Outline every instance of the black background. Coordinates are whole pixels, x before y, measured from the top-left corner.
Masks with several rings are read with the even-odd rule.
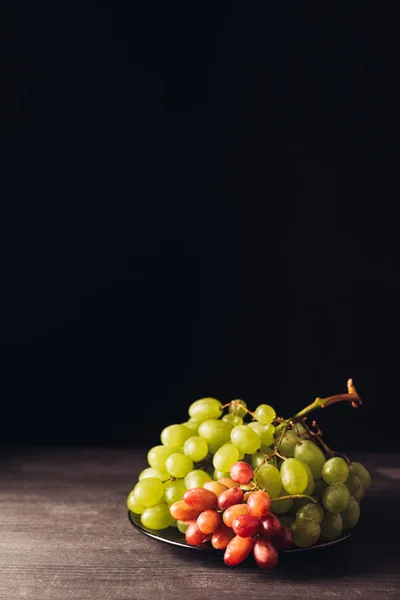
[[[352,376],[365,403],[360,410],[337,404],[318,419],[329,440],[342,449],[395,449],[398,435],[390,430],[396,416],[400,294],[398,271],[398,71],[394,6],[365,2],[306,3],[119,3],[91,1],[74,6],[53,4],[10,9],[0,21],[1,72],[0,129],[2,143],[1,174],[1,444],[154,444],[163,425],[186,420],[186,407],[198,397],[244,398],[252,408],[265,401],[287,416],[319,396],[345,391],[347,378]]]

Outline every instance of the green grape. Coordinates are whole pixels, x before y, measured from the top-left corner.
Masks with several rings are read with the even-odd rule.
[[[234,414],[230,413],[225,415],[222,418],[223,421],[230,423],[232,427],[243,424],[243,418]]]
[[[297,443],[298,443],[302,440],[294,432],[293,430],[287,430],[284,434],[280,443],[280,448],[279,446],[280,453],[289,458],[294,458],[294,451]]]
[[[201,423],[198,434],[206,440],[208,444],[210,452],[213,453],[222,445],[230,440],[230,436],[233,426],[225,421],[214,419],[210,419]]]
[[[233,400],[228,409],[229,413],[236,415],[242,418],[242,419],[246,416],[247,412],[247,404],[243,400],[237,399],[238,400]]]
[[[188,522],[180,521],[178,519],[177,523],[177,527],[180,532],[184,534],[185,534],[189,526],[189,524]]]
[[[300,439],[307,433],[305,428],[303,424],[300,422],[295,422],[292,429],[294,432]]]
[[[306,469],[308,477],[308,481],[306,489],[304,490],[304,494],[309,495],[311,495],[314,491],[315,485],[313,476],[311,471],[307,463],[303,463]]]
[[[212,480],[211,476],[203,470],[198,469],[190,471],[185,477],[184,481],[186,489],[198,488],[202,488],[205,482]]]
[[[251,466],[255,469],[260,466],[260,465],[266,461],[266,457],[264,454],[260,453],[256,453],[249,456],[251,456]]]
[[[172,448],[176,451],[181,449],[188,438],[192,436],[193,433],[191,429],[188,428],[183,425],[175,424],[176,425],[171,425],[163,429],[161,433],[161,441],[163,445]]]
[[[350,471],[347,479],[344,483],[349,490],[351,495],[353,496],[355,492],[359,490],[361,486],[361,482],[357,475],[355,475]]]
[[[174,481],[167,481],[164,485],[164,499],[168,505],[171,505],[178,501],[182,499],[183,496],[186,491],[186,487],[183,479],[178,479]]]
[[[294,521],[293,517],[290,516],[285,514],[285,515],[279,517],[279,520],[282,526],[284,526],[290,528],[292,524]]]
[[[281,474],[282,484],[285,490],[289,494],[302,494],[307,487],[309,478],[308,473],[303,462],[295,458],[288,458],[283,463],[281,467]]]
[[[213,480],[217,481],[218,480],[224,478],[230,478],[230,473],[228,470],[227,472],[218,470],[219,469],[214,469],[213,474]]]
[[[147,457],[148,462],[150,466],[160,472],[165,472],[166,470],[165,464],[167,459],[174,451],[174,450],[168,447],[161,445],[153,447],[149,451]]]
[[[192,403],[189,408],[189,416],[197,421],[203,422],[207,420],[214,419],[219,419],[222,413],[222,404],[217,399],[211,398],[203,398]]]
[[[360,488],[354,492],[353,491],[352,495],[359,504],[361,502],[363,498],[365,493],[362,485],[360,483]]]
[[[316,543],[320,537],[321,531],[320,526],[314,520],[306,518],[296,519],[292,524],[290,528],[294,544],[299,547],[309,547]]]
[[[252,429],[246,425],[240,425],[233,428],[230,435],[230,438],[233,444],[243,452],[248,454],[252,454],[256,452],[261,446],[261,442],[259,437],[257,433]]]
[[[169,477],[168,473],[164,472],[160,472],[157,470],[151,467],[144,469],[140,474],[138,479],[140,481],[149,477],[154,478],[160,479],[162,481],[169,479]]]
[[[349,465],[349,470],[360,479],[364,492],[369,488],[371,481],[371,476],[367,470],[362,464],[357,462],[354,462]]]
[[[322,472],[322,477],[327,484],[338,483],[345,483],[348,477],[349,473],[349,468],[345,460],[339,457],[332,457],[323,465]]]
[[[260,404],[256,409],[254,413],[254,419],[259,422],[265,425],[271,424],[276,417],[276,413],[274,409],[270,406],[266,404]]]
[[[136,514],[142,514],[146,509],[146,507],[141,504],[137,503],[135,499],[133,493],[133,489],[128,496],[127,501],[127,506],[130,511]]]
[[[201,423],[201,422],[196,420],[196,419],[189,418],[189,420],[181,424],[184,426],[188,428],[192,431],[196,433],[198,432],[198,429]]]
[[[350,493],[348,489],[344,484],[340,483],[335,483],[328,486],[324,492],[322,498],[323,504],[328,511],[332,513],[340,513],[344,511],[347,507],[350,497]]]
[[[187,439],[184,444],[183,449],[183,453],[195,462],[199,462],[205,458],[208,452],[208,445],[205,439],[199,436],[192,436]]]
[[[325,457],[323,453],[319,447],[315,445],[312,441],[308,440],[304,440],[294,447],[294,458],[301,460],[308,465],[311,471],[314,478],[318,478],[321,477],[322,469],[325,462]]]
[[[314,493],[315,497],[319,500],[323,499],[322,498],[323,493],[327,487],[327,485],[323,480],[322,478],[319,478],[314,481]]]
[[[326,539],[330,541],[334,540],[340,536],[343,530],[343,521],[342,516],[338,513],[334,514],[326,511],[320,525],[321,529],[321,535]]]
[[[341,513],[343,520],[343,529],[350,529],[354,527],[357,523],[359,519],[360,513],[360,507],[358,503],[354,498],[355,497],[350,497],[347,508]]]
[[[239,460],[239,452],[238,448],[231,443],[226,443],[218,449],[213,458],[213,464],[214,468],[223,471],[229,471],[233,464]]]
[[[269,446],[274,443],[274,435],[275,427],[271,424],[267,425],[263,425],[263,424],[257,421],[253,421],[248,424],[248,427],[250,427],[257,433],[260,439],[262,445],[265,445]]]
[[[299,509],[296,514],[296,520],[305,518],[314,520],[318,524],[320,524],[324,515],[324,511],[320,504],[311,502],[307,502],[306,504]]]
[[[263,489],[268,493],[271,498],[275,498],[279,496],[282,489],[281,477],[278,469],[274,465],[270,464],[263,464],[258,470],[255,474],[255,480],[258,486]]]
[[[286,500],[277,502],[271,502],[271,508],[273,513],[279,515],[286,513],[292,508],[293,504],[293,499],[288,499],[290,500]],[[286,495],[286,493],[280,493],[278,497]]]
[[[191,459],[183,454],[179,453],[174,453],[169,456],[166,462],[166,469],[169,474],[174,477],[178,478],[182,478],[186,476],[193,468],[193,463]]]
[[[169,507],[166,503],[161,503],[146,509],[144,513],[141,516],[141,521],[144,526],[150,529],[159,530],[167,528],[173,524],[174,520],[170,513]]]
[[[138,482],[135,486],[133,490],[133,498],[137,504],[142,505],[146,507],[150,507],[159,503],[163,497],[164,493],[164,488],[163,484],[159,479],[153,478],[148,478]]]

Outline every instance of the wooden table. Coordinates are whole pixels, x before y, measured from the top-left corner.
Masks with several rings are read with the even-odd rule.
[[[32,600],[97,599],[149,600],[225,598],[304,600],[332,598],[369,600],[400,598],[399,532],[394,520],[399,520],[400,488],[399,455],[364,455],[358,456],[373,473],[373,483],[362,505],[362,519],[353,538],[330,548],[286,555],[274,572],[262,572],[250,562],[234,569],[226,567],[220,559],[175,547],[147,538],[135,530],[128,521],[124,498],[133,486],[138,473],[145,465],[145,451],[126,449],[30,449],[23,451],[0,451],[0,598],[10,600],[21,598]]]

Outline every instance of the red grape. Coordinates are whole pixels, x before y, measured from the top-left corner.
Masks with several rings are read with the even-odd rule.
[[[183,499],[186,504],[195,509],[202,511],[215,508],[217,505],[218,498],[214,492],[207,489],[201,488],[193,488],[188,490],[187,490],[183,496]]]
[[[223,478],[219,479],[218,482],[228,487],[229,488],[236,487],[239,485],[230,478],[226,477]]]
[[[218,506],[221,510],[225,510],[231,506],[242,503],[244,495],[242,490],[238,487],[232,487],[218,496]]]
[[[211,539],[211,535],[207,535],[202,532],[201,531],[196,523],[192,523],[186,531],[185,536],[186,541],[189,545],[196,546],[204,546],[206,541],[208,541]]]
[[[278,552],[282,552],[291,548],[292,544],[292,536],[289,528],[285,526],[281,526],[281,530],[279,534],[273,537],[272,542]]]
[[[231,470],[230,468],[230,473],[232,480],[240,484],[248,484],[254,476],[254,472],[252,468],[246,462],[242,461],[238,461],[232,465]]]
[[[255,517],[248,514],[243,514],[236,517],[232,523],[232,527],[235,534],[241,537],[250,537],[256,534],[258,530],[259,526],[259,519]]]
[[[241,514],[248,514],[248,509],[246,504],[236,504],[229,507],[223,514],[223,521],[228,527],[232,527],[233,522],[235,518]]]
[[[229,527],[228,527],[222,522],[215,531],[212,536],[211,542],[213,547],[217,549],[225,549],[230,541],[234,536],[233,530]]]
[[[186,504],[187,503],[182,500],[176,502],[170,506],[170,512],[172,516],[177,520],[186,521],[191,521],[196,520],[202,511],[191,507]]]
[[[217,481],[208,481],[204,483],[203,488],[213,492],[218,496],[223,492],[227,490],[229,488],[225,485]]]
[[[209,534],[214,532],[221,523],[221,518],[219,514],[216,510],[210,510],[206,510],[201,513],[197,519],[197,524],[200,530],[205,534]]]
[[[248,497],[247,502],[248,509],[250,514],[256,517],[260,518],[266,516],[270,509],[270,496],[264,491],[260,490],[254,492]]]
[[[230,566],[234,566],[244,561],[250,553],[253,547],[253,541],[252,537],[243,538],[239,536],[234,536],[226,548],[224,555],[224,563]]]
[[[279,559],[278,554],[272,543],[264,539],[260,538],[255,541],[253,549],[253,553],[255,560],[259,567],[266,569],[273,569],[277,564]]]
[[[276,516],[269,512],[267,515],[260,519],[259,532],[266,539],[270,540],[281,532],[281,525],[279,520]]]

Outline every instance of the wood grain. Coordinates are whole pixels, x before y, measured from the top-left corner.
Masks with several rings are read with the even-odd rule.
[[[23,451],[3,451],[0,455],[0,599],[60,600],[75,599],[149,600],[225,598],[268,599],[320,599],[330,598],[372,600],[400,598],[399,531],[394,531],[399,512],[400,494],[400,454],[358,456],[373,473],[373,483],[362,505],[362,517],[356,534],[349,540],[330,548],[284,556],[276,571],[269,573],[261,572],[251,562],[234,569],[227,568],[219,558],[204,556],[149,539],[133,529],[128,520],[125,499],[141,469],[145,467],[145,451],[126,449],[31,449]]]

